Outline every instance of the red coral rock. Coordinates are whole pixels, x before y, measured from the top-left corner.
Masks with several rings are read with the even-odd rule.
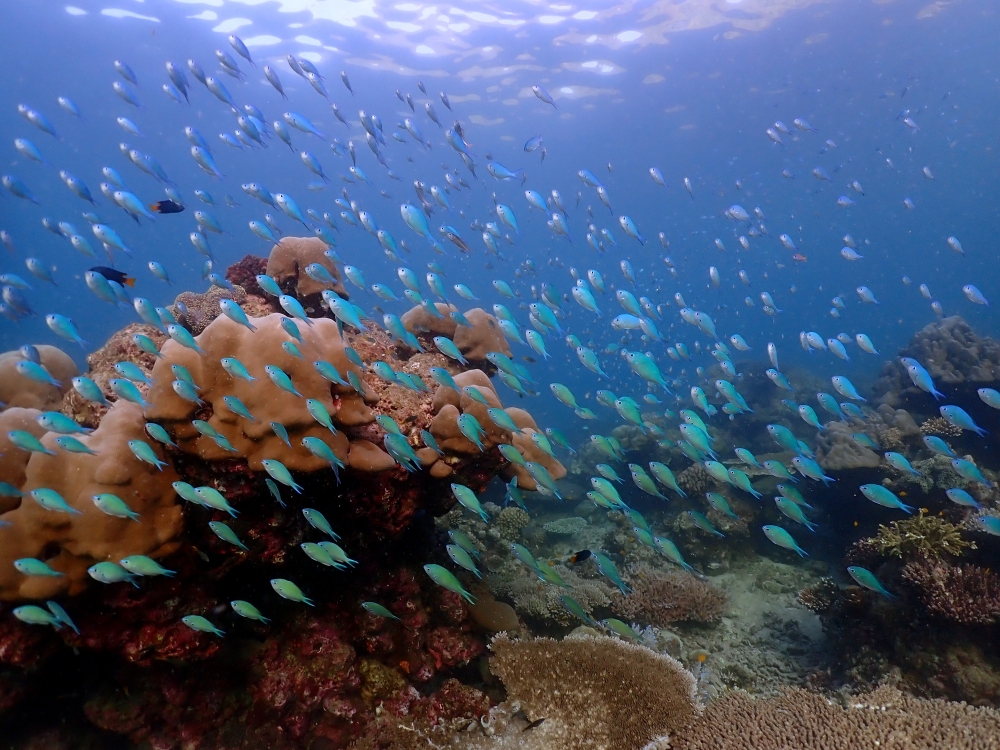
[[[484,650],[484,644],[471,633],[449,626],[441,626],[431,631],[427,636],[427,650],[434,659],[436,668],[463,666],[482,654]]]
[[[439,722],[460,718],[479,720],[490,710],[490,700],[484,693],[472,687],[464,685],[454,678],[449,678],[436,693],[432,695],[428,703],[426,715],[429,723],[433,725]]]
[[[225,278],[232,283],[241,287],[250,295],[265,297],[265,293],[256,281],[256,276],[266,274],[267,259],[259,256],[247,254],[240,260],[227,267],[225,274]]]

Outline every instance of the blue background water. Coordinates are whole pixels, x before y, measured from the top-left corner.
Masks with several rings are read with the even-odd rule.
[[[780,14],[771,26],[727,40],[728,25],[669,34],[668,43],[597,49],[554,40],[553,26],[533,22],[509,31],[482,27],[469,37],[465,53],[432,57],[383,43],[367,18],[353,28],[264,5],[234,7],[255,22],[237,34],[275,33],[283,42],[252,49],[258,69],[238,60],[249,79],[245,85],[217,72],[213,49],[233,50],[211,23],[188,18],[202,6],[148,1],[127,7],[161,22],[100,15],[101,5],[81,4],[87,15],[70,15],[57,6],[7,2],[2,11],[8,33],[0,52],[4,76],[0,108],[4,172],[20,176],[39,199],[40,207],[0,194],[0,226],[12,233],[19,251],[2,257],[2,271],[19,273],[35,285],[25,296],[40,316],[0,324],[0,350],[30,342],[68,346],[45,328],[44,313],[70,315],[93,348],[137,316],[96,300],[81,277],[93,263],[40,225],[42,217],[71,221],[90,238],[82,212],[91,208],[62,185],[56,170],[68,169],[99,195],[100,167],[113,166],[145,202],[164,198],[162,186],[127,162],[117,147],[123,141],[158,158],[187,201],[188,212],[138,226],[99,197],[97,211],[137,252],[115,264],[139,279],[133,292],[166,306],[181,289],[203,290],[202,262],[186,237],[194,227],[195,187],[209,191],[220,206],[207,208],[230,234],[210,237],[218,271],[248,253],[267,254],[268,244],[251,235],[246,223],[271,212],[290,235],[303,228],[239,190],[249,180],[292,195],[301,206],[329,212],[342,187],[412,252],[401,259],[422,277],[430,260],[441,262],[449,284],[468,283],[485,304],[506,303],[524,325],[528,314],[492,291],[489,280],[506,279],[530,302],[529,285],[545,281],[567,294],[573,282],[568,268],[598,268],[610,285],[601,322],[569,300],[567,328],[600,349],[621,337],[606,322],[620,312],[611,287],[631,288],[617,269],[624,258],[636,268],[639,292],[664,303],[680,290],[689,304],[713,314],[720,334],[742,333],[763,370],[766,341],[777,342],[783,369],[807,366],[819,375],[848,374],[861,388],[883,361],[858,352],[850,366],[825,352],[809,356],[798,346],[798,331],[868,333],[887,357],[935,316],[916,286],[925,281],[947,314],[959,313],[983,333],[996,329],[992,309],[970,304],[960,290],[970,282],[994,298],[998,183],[994,41],[1000,24],[990,3],[967,2],[919,19],[922,3],[830,3]],[[292,130],[296,148],[314,152],[333,181],[323,193],[305,190],[314,177],[276,138],[265,151],[239,152],[221,144],[216,135],[237,126],[230,110],[190,77],[192,106],[177,105],[160,92],[166,59],[181,63],[191,57],[224,82],[239,103],[254,103],[271,121],[288,109],[303,113],[329,136],[355,140],[360,165],[376,184],[346,185],[337,177],[350,165],[317,139]],[[444,186],[441,164],[456,169],[473,187],[449,198],[465,218],[437,211],[429,223],[455,225],[475,251],[471,256],[434,254],[400,219],[399,203],[414,200],[412,180]],[[603,385],[555,338],[546,344],[554,359],[530,368],[545,396],[530,407],[542,423],[573,427],[576,440],[594,431],[546,394],[549,381],[565,382],[580,398]],[[413,117],[434,149],[390,141],[385,155],[402,182],[389,181],[365,144],[356,110],[379,113],[389,133],[404,116]],[[402,288],[374,236],[342,224],[339,254],[375,281]],[[487,258],[471,220],[491,221],[492,193],[515,210],[522,234],[513,247],[502,244],[505,260]],[[352,123],[350,130],[336,120],[325,101],[282,62],[286,53],[319,52],[329,94]],[[575,242],[554,236],[522,197],[524,188],[562,193]],[[436,127],[419,109],[430,100],[444,123],[461,119],[479,164],[474,181]],[[770,236],[751,239],[751,252],[738,251],[736,235],[747,230],[721,215],[732,203],[763,208]],[[221,184],[201,172],[190,156],[183,126],[194,124],[209,141],[225,179]],[[140,112],[112,92],[115,58],[126,60],[139,77]],[[619,245],[598,256],[584,241],[587,205],[593,205],[596,224],[611,229]],[[643,388],[616,355],[599,354],[608,371],[618,371],[611,389],[639,396]],[[794,117],[805,117],[819,132],[784,136],[786,147],[773,144],[764,132],[777,118],[791,126]],[[709,341],[679,319],[673,305],[659,326],[669,341]],[[591,96],[559,95],[557,110],[522,92],[536,82],[555,94],[563,87],[599,89]],[[61,143],[32,127],[15,110],[21,102],[45,112],[61,135]],[[613,218],[575,173],[588,168],[608,186],[616,214]],[[485,152],[510,169],[525,169],[527,184],[495,181],[485,173]],[[31,255],[55,266],[58,288],[31,279],[22,264]],[[37,143],[50,167],[26,161],[12,147],[14,136]],[[291,100],[285,104],[259,73],[265,61],[277,68]],[[856,238],[865,260],[850,264],[838,255],[845,232]],[[352,288],[354,302],[402,314],[408,304],[386,303]],[[645,247],[624,235],[615,219],[629,214],[648,241]],[[622,16],[578,24],[603,35],[621,28]],[[786,231],[809,261],[795,264],[776,238]],[[769,290],[783,313],[772,319],[762,313],[758,293]],[[85,114],[81,123],[55,104],[57,95],[71,96]],[[145,270],[149,259],[163,262],[175,283],[169,287]],[[547,157],[522,152],[524,140],[543,133]],[[386,72],[360,63],[382,56],[411,72]],[[114,123],[122,114],[139,124],[146,138],[131,137]],[[860,305],[854,288],[869,285],[882,304]],[[292,41],[300,33],[341,49],[335,53]],[[526,258],[534,261],[538,276],[516,280],[513,272]],[[396,88],[415,95],[416,116],[394,97]],[[827,313],[836,294],[848,304],[840,321]],[[950,234],[960,238],[967,256],[956,255],[944,242]],[[668,186],[656,186],[647,175],[651,165],[660,168]],[[709,286],[708,266],[720,268],[722,289]],[[461,76],[475,66],[496,67],[495,75]],[[454,118],[435,96],[440,89],[451,95]],[[337,78],[346,69],[358,96],[351,96]],[[827,170],[833,182],[819,182],[809,174],[815,166]],[[921,130],[911,131],[898,115],[907,108]],[[651,347],[665,370],[670,364],[663,345]],[[677,263],[679,279],[670,277],[663,255]],[[863,198],[846,187],[855,178],[865,187]],[[739,267],[748,271],[752,288],[736,280]],[[836,206],[839,194],[857,201],[849,209]],[[661,230],[671,240],[668,252],[655,239]],[[693,200],[682,188],[684,176],[693,182]],[[415,80],[423,79],[431,96],[420,95]],[[597,58],[597,67],[567,69]],[[241,205],[224,207],[227,192]],[[732,6],[733,19],[751,12]],[[707,354],[686,365],[709,364]]]

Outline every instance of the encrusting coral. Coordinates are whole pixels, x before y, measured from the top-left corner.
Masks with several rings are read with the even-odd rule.
[[[74,512],[50,511],[26,496],[19,507],[0,516],[8,525],[0,524],[0,600],[51,598],[61,593],[77,594],[88,584],[87,568],[99,561],[114,561],[131,555],[164,556],[176,549],[183,524],[182,512],[171,484],[179,478],[168,463],[162,470],[133,456],[127,441],[145,439],[145,423],[140,407],[129,403],[118,403],[108,412],[95,432],[78,437],[94,454],[55,452],[55,433],[46,433],[41,443],[55,454],[33,453],[27,465],[24,494],[43,487],[58,492]],[[96,507],[91,498],[104,493],[115,494],[139,515],[137,520],[109,515]],[[56,576],[24,576],[12,564],[18,558],[39,558],[62,575]]]
[[[346,300],[349,296],[341,280],[341,274],[335,263],[326,256],[327,245],[316,237],[284,237],[272,249],[268,257],[265,273],[272,278],[285,293],[296,297],[306,307],[307,311],[318,315],[322,290],[331,289]],[[332,285],[315,279],[308,275],[305,269],[312,264],[318,264],[335,280]]]
[[[775,699],[755,700],[745,693],[733,692],[709,704],[701,718],[671,737],[670,749],[675,750],[856,750],[874,748],[893,750],[997,750],[1000,746],[1000,712],[987,708],[977,708],[961,703],[915,698],[890,687],[882,687],[871,693],[847,698],[844,706],[821,695],[794,687]]]
[[[501,633],[491,641],[490,670],[504,682],[509,703],[517,703],[530,720],[546,719],[532,731],[532,741],[551,750],[589,748],[604,750],[635,750],[675,732],[696,720],[702,709],[696,700],[696,680],[678,661],[666,655],[607,636],[575,635],[562,640],[544,638],[516,641]]]
[[[39,382],[17,373],[16,364],[25,358],[19,351],[11,351],[0,353],[0,400],[1,408],[20,407],[38,409],[43,411],[59,409],[64,393],[71,388],[71,379],[80,373],[73,359],[57,347],[42,344],[37,346],[40,362],[55,381],[59,382],[60,386]]]

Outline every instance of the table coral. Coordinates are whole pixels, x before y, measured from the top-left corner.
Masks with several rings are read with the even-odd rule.
[[[757,701],[745,693],[735,692],[709,704],[702,718],[672,736],[670,747],[674,750],[783,750],[788,747],[803,750],[845,750],[849,748],[905,748],[911,750],[995,750],[1000,747],[1000,713],[992,709],[975,708],[966,704],[910,697],[891,687],[883,687],[872,693],[847,698],[843,705],[822,695],[794,688],[775,698]]]
[[[634,750],[673,733],[696,720],[701,711],[695,695],[695,679],[679,662],[668,656],[606,636],[579,635],[559,641],[547,638],[516,641],[501,633],[492,640],[490,668],[503,681],[510,702],[517,701],[530,720],[545,719],[533,732],[535,741],[542,739],[550,750],[589,748],[609,750]]]
[[[97,562],[139,554],[160,558],[176,549],[183,524],[181,510],[171,483],[179,478],[168,463],[162,470],[135,458],[128,446],[128,441],[146,438],[141,408],[129,403],[118,403],[109,411],[95,432],[79,437],[95,454],[54,452],[54,456],[34,452],[27,465],[24,492],[44,487],[58,492],[78,514],[49,511],[30,500],[0,517],[10,525],[0,526],[0,599],[45,599],[63,593],[78,594],[90,581],[85,569]],[[99,511],[90,498],[101,493],[116,494],[141,516],[139,522],[115,517]],[[24,576],[13,567],[13,560],[26,557],[43,559],[63,576]],[[51,450],[55,448],[55,433],[46,433],[41,442]]]

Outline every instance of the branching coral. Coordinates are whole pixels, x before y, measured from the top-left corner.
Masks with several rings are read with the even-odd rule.
[[[669,735],[696,720],[701,710],[695,695],[695,679],[680,663],[671,657],[606,636],[579,635],[559,641],[545,638],[517,642],[502,634],[491,641],[491,669],[504,683],[510,702],[518,702],[530,720],[546,719],[532,732],[538,734],[531,739],[553,750],[591,748],[606,750],[634,750]]]
[[[680,621],[715,622],[724,615],[728,597],[725,592],[686,572],[674,571],[663,571],[641,563],[631,570],[628,579],[632,592],[626,596],[616,594],[612,602],[612,609],[630,622],[634,621],[663,628]]]
[[[671,750],[788,750],[845,750],[865,748],[884,748],[895,750],[995,750],[1000,747],[1000,711],[940,700],[927,700],[908,696],[893,688],[883,687],[869,694],[848,698],[846,706],[835,703],[821,695],[794,688],[776,698],[756,701],[745,693],[732,693],[710,704],[701,719],[671,737]]]
[[[873,538],[874,547],[880,554],[906,559],[919,555],[938,557],[945,555],[961,555],[966,548],[975,549],[975,544],[963,539],[958,527],[937,516],[929,516],[922,508],[917,516],[898,521],[894,521],[888,526],[880,525],[878,534]]]
[[[952,424],[943,417],[933,417],[923,422],[920,426],[920,431],[926,435],[939,435],[951,437],[959,437],[962,433],[962,429]]]
[[[903,568],[902,577],[912,585],[923,603],[929,611],[943,618],[964,624],[990,625],[1000,620],[1000,576],[991,570],[972,565],[950,566],[936,559],[922,558],[908,563]]]

